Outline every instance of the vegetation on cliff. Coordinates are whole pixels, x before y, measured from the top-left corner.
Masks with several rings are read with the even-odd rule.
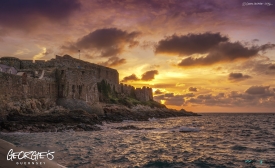
[[[97,83],[97,85],[99,93],[99,100],[102,102],[112,104],[119,104],[124,105],[130,108],[135,106],[137,105],[141,105],[148,106],[152,108],[156,107],[157,108],[166,108],[166,106],[160,103],[153,100],[145,101],[141,101],[137,99],[135,93],[134,89],[131,89],[130,94],[129,96],[125,96],[124,94],[120,94],[116,92],[114,87],[112,88],[110,84],[104,80],[101,80],[103,81]]]

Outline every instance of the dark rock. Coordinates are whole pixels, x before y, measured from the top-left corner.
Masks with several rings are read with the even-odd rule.
[[[56,107],[50,111],[46,113],[36,113],[28,114],[15,110],[12,111],[0,120],[0,131],[13,132],[13,131],[34,132],[58,132],[70,130],[79,131],[96,131],[101,129],[94,125],[99,124],[103,121],[110,122],[120,122],[124,120],[146,121],[150,118],[162,118],[182,116],[197,116],[197,114],[183,110],[178,111],[165,108],[151,108],[147,106],[139,105],[132,108],[131,109],[127,107],[122,105],[110,104],[106,104],[103,106],[104,114],[99,116],[95,114],[86,112],[86,111],[79,109],[69,111],[62,108]],[[118,127],[115,129],[134,129],[138,130],[144,128],[139,128],[132,125],[123,127]]]
[[[137,127],[132,125],[127,125],[129,126],[117,127],[116,128],[116,129],[123,130],[134,130],[132,129],[136,130],[140,130],[141,129]]]

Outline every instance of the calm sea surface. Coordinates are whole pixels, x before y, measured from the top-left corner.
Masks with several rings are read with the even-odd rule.
[[[75,132],[71,131],[54,133],[0,133],[0,138],[8,141],[18,146],[25,147],[31,149],[49,149],[55,151],[54,160],[60,164],[69,167],[101,167],[105,168],[126,167],[172,167],[183,168],[202,167],[202,168],[213,167],[275,167],[275,115],[271,114],[205,114],[200,117],[187,117],[163,119],[152,119],[146,122],[126,121],[119,123],[104,124],[101,131],[89,132]],[[120,130],[115,128],[125,126],[134,126],[140,129]]]

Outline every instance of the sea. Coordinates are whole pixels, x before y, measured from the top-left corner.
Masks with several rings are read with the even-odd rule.
[[[181,117],[161,119],[152,118],[147,121],[133,121],[129,120],[118,123],[105,123],[102,125],[97,125],[103,130],[97,131],[76,132],[72,130],[61,132],[27,133],[0,133],[0,138],[12,143],[17,146],[32,149],[34,148],[54,151],[54,161],[66,167],[89,168],[141,168],[145,167],[160,168],[247,168],[255,167],[258,168],[275,168],[275,114],[231,114],[202,114],[202,116]]]

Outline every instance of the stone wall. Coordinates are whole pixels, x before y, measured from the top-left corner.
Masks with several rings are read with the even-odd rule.
[[[133,98],[133,96],[138,100],[142,101],[146,101],[153,100],[153,95],[152,88],[146,87],[145,86],[141,88],[134,88],[133,86],[124,84],[122,83],[120,83],[120,86],[119,93],[121,93],[128,96],[132,96]]]
[[[124,84],[122,83],[120,83],[120,90],[119,91],[124,94],[130,96],[132,94],[134,94],[135,88],[133,86]]]
[[[35,78],[31,78],[24,75],[20,76],[6,73],[1,73],[0,71],[0,100],[17,100],[29,98],[47,98],[56,99],[57,97],[57,87],[56,83],[51,81],[41,80]]]
[[[83,100],[90,103],[98,102],[99,100],[98,92],[97,87],[97,81],[95,77],[95,72],[92,70],[87,70],[71,68],[67,68],[69,69],[58,69],[56,72],[56,81],[58,85],[58,97],[61,98],[74,99],[78,99]]]
[[[20,65],[21,69],[42,69],[55,67],[56,68],[65,68],[65,67],[81,69],[88,70],[93,70],[95,73],[95,77],[98,83],[99,82],[103,80],[103,79],[113,86],[114,86],[117,91],[118,91],[119,87],[119,75],[117,71],[117,70],[99,65],[84,61],[74,58],[68,55],[64,55],[63,57],[61,56],[56,56],[56,58],[48,61],[40,60],[34,60],[36,61],[28,60],[22,60]]]
[[[3,57],[1,58],[0,59],[0,64],[2,64],[7,65],[13,67],[17,69],[20,69],[21,61],[20,59],[13,57]]]
[[[153,97],[152,88],[147,87],[144,87],[140,88],[136,88],[135,93],[138,100],[142,101],[146,101],[153,100]]]

